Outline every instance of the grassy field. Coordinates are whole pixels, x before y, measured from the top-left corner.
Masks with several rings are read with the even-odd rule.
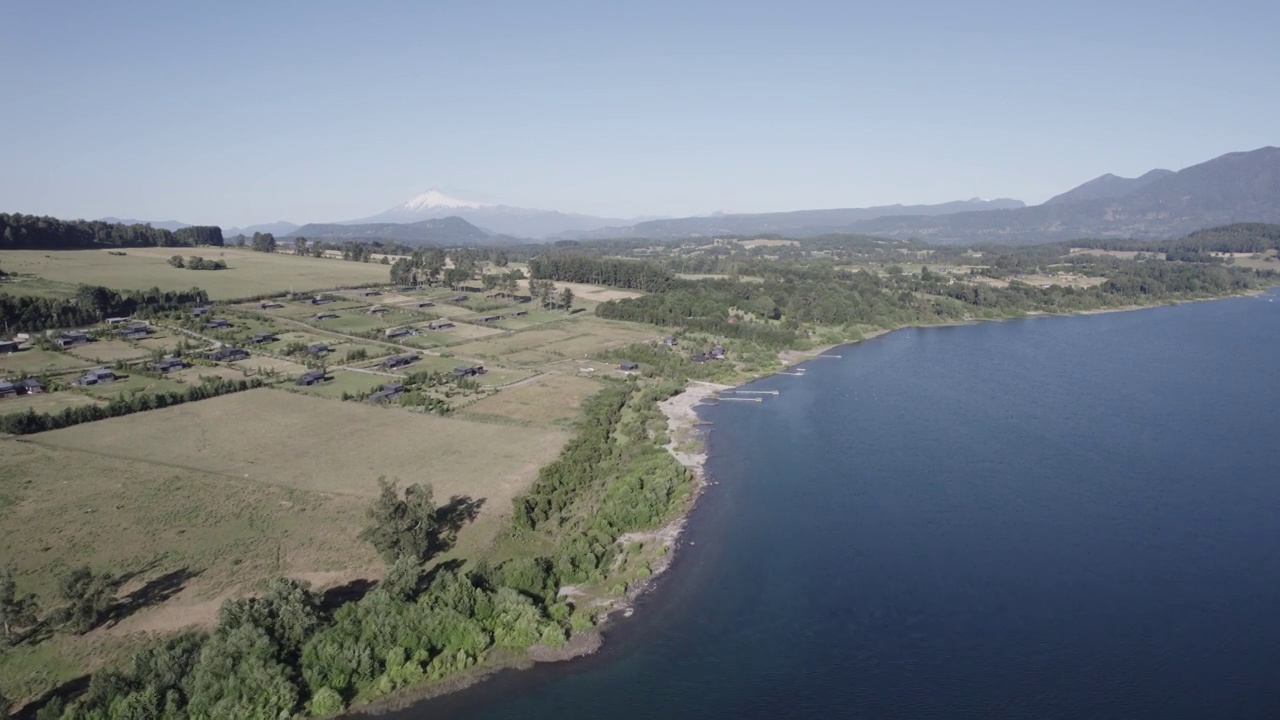
[[[65,353],[34,349],[27,349],[14,353],[0,354],[0,376],[8,376],[12,375],[53,373],[65,371],[75,368],[88,367],[91,363]]]
[[[610,348],[651,339],[657,335],[638,326],[600,320],[593,317],[584,317],[503,336],[487,338],[450,347],[458,355],[472,356],[519,366],[535,366],[570,359],[586,357]]]
[[[109,364],[122,360],[128,361],[146,357],[151,353],[148,349],[132,345],[126,341],[109,339],[95,341],[88,344],[68,349],[67,353],[88,363]]]
[[[173,380],[165,378],[155,378],[134,374],[111,382],[84,387],[81,391],[95,398],[107,400],[134,392],[167,392],[184,390],[185,386]]]
[[[392,381],[392,378],[360,372],[337,370],[330,370],[327,375],[330,379],[322,383],[309,386],[301,386],[289,385],[290,389],[300,393],[326,398],[341,398],[344,392],[353,395],[363,394],[378,388],[384,383]]]
[[[128,248],[123,256],[107,254],[106,250],[70,250],[62,251],[0,250],[0,265],[6,272],[32,274],[51,282],[68,284],[91,283],[118,289],[146,289],[154,286],[166,290],[185,290],[197,285],[217,300],[292,290],[298,291],[388,281],[388,267],[375,264],[303,257],[280,253],[258,253],[244,249],[203,247],[199,248]],[[167,260],[174,254],[193,255],[224,260],[230,267],[221,271],[195,271],[168,266]],[[57,288],[47,282],[33,285],[34,294],[51,295]],[[23,283],[5,284],[5,291],[22,293]]]
[[[0,441],[0,556],[13,568],[20,587],[50,597],[57,574],[64,568],[83,563],[132,578],[122,589],[122,599],[144,588],[166,599],[162,604],[142,608],[84,637],[60,636],[34,647],[24,645],[0,654],[0,686],[10,697],[27,697],[76,676],[145,642],[149,633],[174,631],[189,625],[210,625],[223,599],[250,591],[260,582],[283,573],[330,585],[354,578],[376,576],[382,564],[358,537],[366,502],[362,497],[307,491],[165,464],[13,440]],[[148,438],[132,436],[124,443],[148,442]]]
[[[0,415],[23,412],[29,409],[39,413],[57,413],[68,407],[74,407],[90,404],[103,404],[98,399],[75,392],[53,392],[30,395],[23,395],[12,398],[0,399]]]
[[[545,374],[478,401],[462,411],[462,416],[489,419],[513,419],[544,426],[561,425],[577,417],[583,401],[601,389],[598,381],[572,375]]]

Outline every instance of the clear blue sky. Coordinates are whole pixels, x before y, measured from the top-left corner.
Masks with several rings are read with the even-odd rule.
[[[371,215],[434,186],[505,204],[618,216],[840,207],[1006,196],[1037,202],[1106,171],[1131,176],[1159,166],[1177,169],[1227,152],[1280,143],[1280,3],[1272,2],[935,2],[629,2],[402,2],[133,2],[0,0],[0,210],[74,217],[122,216],[232,225],[274,220],[333,221]]]

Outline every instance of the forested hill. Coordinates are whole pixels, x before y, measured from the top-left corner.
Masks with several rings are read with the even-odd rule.
[[[142,224],[123,224],[100,221],[74,220],[62,220],[51,217],[0,213],[0,249],[63,249],[155,246],[172,247],[203,245],[223,246],[222,230],[216,226],[192,226],[173,231]]]
[[[937,217],[884,217],[855,224],[854,231],[892,237],[914,237],[941,244],[970,244],[984,242],[1023,244],[1059,241],[1082,237],[1163,239],[1175,237],[1211,226],[1245,222],[1280,223],[1280,147],[1267,147],[1249,152],[1231,153],[1137,185],[1136,189],[1116,197],[1091,198],[1009,210],[959,213]]]

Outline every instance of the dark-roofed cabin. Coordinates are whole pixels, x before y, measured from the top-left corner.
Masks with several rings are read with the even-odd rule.
[[[405,354],[389,357],[382,362],[383,367],[387,369],[394,369],[411,364],[419,359],[418,355],[414,354]]]
[[[249,353],[244,349],[236,347],[222,347],[208,354],[208,359],[215,361],[232,362],[249,358]]]
[[[442,330],[456,327],[455,323],[449,322],[433,322],[428,325],[428,329],[433,330]]]
[[[435,303],[430,301],[423,301],[416,303],[416,307],[423,308],[434,307]]]
[[[150,365],[151,369],[157,372],[166,373],[177,370],[184,369],[187,365],[182,359],[176,358],[165,358]]]
[[[457,303],[464,302],[468,300],[468,295],[459,295],[449,299],[449,302]]]
[[[19,351],[20,347],[18,342],[11,340],[0,340],[0,353],[10,353]]]
[[[318,320],[335,319],[339,317],[339,315],[335,313],[320,313],[315,315],[313,319]]]
[[[670,346],[677,346],[678,342],[677,338],[673,336],[667,336],[662,339],[663,344]]]
[[[27,394],[42,394],[45,390],[41,381],[36,378],[26,378],[18,382],[20,392],[24,392]]]
[[[417,286],[404,286],[399,288],[399,292],[413,292],[417,290]]]
[[[250,343],[255,344],[267,343],[275,341],[277,338],[275,334],[271,332],[259,332],[252,336],[249,340]]]
[[[54,342],[62,349],[83,345],[89,343],[90,339],[88,335],[82,332],[76,331],[64,333],[54,338]]]
[[[308,354],[316,355],[331,352],[332,349],[325,343],[315,343],[308,346],[306,350]]]
[[[87,372],[76,381],[76,385],[87,386],[102,384],[111,382],[117,379],[113,371],[105,368],[98,368]]]
[[[470,293],[480,293],[484,291],[482,287],[467,285],[465,286],[460,286],[459,289],[460,291]]]
[[[316,296],[305,301],[307,304],[314,305],[319,305],[332,303],[334,299],[320,296]]]
[[[517,311],[512,313],[509,317],[520,317],[528,315],[528,311]]]
[[[284,308],[283,304],[276,302],[261,302],[260,305],[260,309],[264,310]]]
[[[481,365],[475,366],[461,366],[457,367],[452,371],[452,375],[459,378],[466,377],[471,377],[485,374],[486,372],[485,368]]]
[[[400,383],[389,383],[383,385],[380,390],[370,394],[367,399],[371,402],[384,402],[392,400],[405,392],[405,386]]]
[[[367,312],[371,314],[379,314],[387,312],[387,308],[380,305],[375,305],[377,306],[370,307]]]
[[[690,360],[695,363],[704,363],[712,359],[706,353],[700,353],[692,356]]]
[[[211,311],[211,307],[207,306],[200,306],[192,309],[191,314],[194,316],[199,317],[205,315]]]
[[[412,330],[404,327],[397,328],[389,328],[384,331],[384,336],[387,338],[394,338],[407,336],[412,334]]]
[[[630,361],[625,361],[619,364],[619,369],[627,372],[637,371],[639,367],[638,363]]]
[[[19,394],[18,387],[15,383],[8,381],[0,381],[0,398],[8,398],[15,397]]]
[[[501,319],[501,315],[494,315],[492,316],[488,316],[480,318],[480,322],[486,322],[484,323],[493,322]]]
[[[124,328],[118,331],[118,335],[125,339],[137,339],[147,337],[151,332],[150,328],[145,325],[136,325]]]
[[[224,329],[230,327],[230,323],[226,319],[218,318],[210,321],[205,324],[205,329]]]
[[[717,345],[711,350],[709,354],[712,359],[719,360],[726,358],[726,349],[722,346]]]
[[[379,296],[383,294],[381,291],[373,290],[368,290],[361,293],[363,297],[370,297]]]
[[[325,372],[320,369],[313,369],[305,372],[295,381],[298,386],[310,386],[322,382],[326,379]]]

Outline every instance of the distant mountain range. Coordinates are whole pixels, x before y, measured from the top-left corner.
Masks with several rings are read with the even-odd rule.
[[[149,225],[155,228],[175,231],[192,225],[175,220],[159,221],[150,221],[127,218],[107,217],[98,219],[103,222],[114,223],[129,225]]]
[[[965,243],[992,242],[1021,244],[1089,237],[1126,237],[1149,239],[1179,237],[1199,229],[1242,222],[1280,223],[1280,148],[1266,147],[1254,151],[1230,153],[1176,172],[1154,171],[1136,179],[1102,176],[1041,205],[1017,209],[958,213],[941,216],[882,217],[853,224],[849,231],[898,238],[913,237],[936,243]]]
[[[414,223],[422,220],[449,217],[458,217],[495,234],[541,239],[576,231],[583,231],[626,223],[626,220],[524,208],[457,199],[433,188],[422,194],[373,217],[340,223],[350,225],[361,225],[395,223]]]
[[[771,234],[801,237],[844,231],[850,226],[861,221],[891,216],[932,216],[968,211],[980,211],[1026,207],[1023,201],[1005,198],[989,200],[975,199],[932,205],[894,205],[859,208],[812,210],[750,214],[724,214],[649,221],[622,227],[609,227],[562,235],[582,239],[635,237],[639,238],[670,239],[686,237],[709,237],[729,235],[764,235]]]
[[[475,226],[460,217],[453,216],[408,223],[309,224],[298,227],[286,237],[301,237],[328,242],[339,242],[347,240],[387,240],[410,244],[461,245],[488,245],[511,244],[522,242],[518,239],[489,232]]]
[[[931,205],[891,205],[872,207],[628,220],[523,208],[459,199],[433,189],[373,217],[338,223],[298,225],[281,222],[226,229],[224,237],[261,232],[333,241],[374,239],[436,244],[510,244],[521,240],[637,238],[668,239],[725,236],[773,235],[803,237],[835,233],[856,233],[948,243],[998,242],[1023,244],[1087,237],[1127,237],[1153,239],[1179,237],[1198,229],[1241,222],[1280,223],[1280,148],[1266,147],[1254,151],[1231,153],[1176,172],[1159,168],[1132,179],[1105,174],[1032,207],[1016,199],[975,199]],[[154,227],[174,230],[188,226],[177,221],[149,222]],[[144,221],[103,218],[114,222],[135,223]]]

